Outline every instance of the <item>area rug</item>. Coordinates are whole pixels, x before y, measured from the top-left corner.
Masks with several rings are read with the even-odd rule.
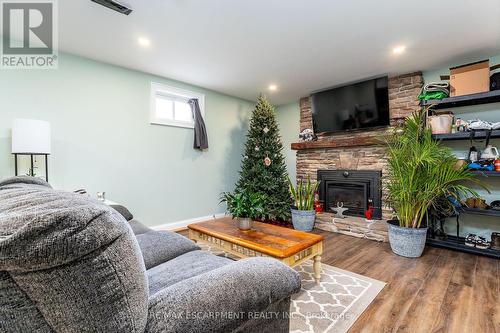
[[[292,300],[290,312],[291,317],[290,328],[290,333],[324,333],[328,332],[343,333],[347,332],[357,319],[366,309],[384,287],[386,283],[337,268],[323,263],[320,284],[315,283],[313,271],[313,262],[309,260],[294,268],[300,274],[302,283],[301,291],[292,296]],[[204,250],[233,259],[238,258],[203,244],[199,244]]]
[[[300,292],[292,296],[290,332],[296,333],[309,332],[331,332],[342,333],[347,332],[354,323],[384,287],[386,283],[328,265],[322,264],[322,275],[319,285],[314,281],[313,261],[307,261],[295,268],[300,274],[302,281],[302,287]]]

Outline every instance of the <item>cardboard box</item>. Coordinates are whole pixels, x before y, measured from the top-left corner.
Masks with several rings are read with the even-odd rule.
[[[489,60],[487,60],[461,66],[450,68],[450,96],[458,96],[479,93],[489,91],[490,83],[490,71]]]

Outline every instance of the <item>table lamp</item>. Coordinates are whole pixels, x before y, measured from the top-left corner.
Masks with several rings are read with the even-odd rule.
[[[31,169],[30,174],[33,174],[34,167],[34,156],[41,155],[45,156],[45,178],[48,182],[48,156],[51,152],[50,127],[50,123],[46,121],[29,119],[15,119],[12,128],[12,153],[15,158],[15,175],[18,176],[18,155],[29,155],[31,160]]]

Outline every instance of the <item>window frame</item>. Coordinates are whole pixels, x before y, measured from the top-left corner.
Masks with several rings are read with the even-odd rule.
[[[150,101],[150,124],[155,125],[171,126],[185,128],[194,128],[194,119],[190,122],[188,122],[171,119],[158,118],[156,115],[156,100],[157,96],[164,96],[165,98],[174,101],[186,101],[194,98],[198,99],[201,113],[204,118],[205,116],[205,95],[201,93],[159,83],[151,82]]]

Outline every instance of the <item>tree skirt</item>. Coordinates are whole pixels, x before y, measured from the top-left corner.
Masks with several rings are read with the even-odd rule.
[[[323,263],[320,284],[315,283],[313,269],[313,262],[309,260],[294,268],[301,275],[302,286],[300,291],[292,296],[290,315],[290,332],[295,333],[312,332],[316,333],[325,332],[331,332],[340,333],[347,332],[357,319],[366,309],[384,287],[386,283],[337,268]],[[232,259],[238,259],[232,256],[203,244],[199,244],[202,249],[212,252],[217,255],[222,255]]]

